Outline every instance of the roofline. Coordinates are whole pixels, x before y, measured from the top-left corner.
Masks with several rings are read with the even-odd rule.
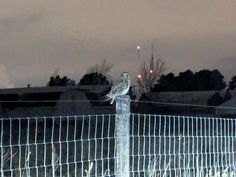
[[[43,87],[34,87],[16,88],[12,88],[0,89],[0,94],[15,94],[32,93],[38,93],[59,92],[63,92],[71,90],[76,90],[85,91],[87,90],[91,92],[102,92],[105,90],[109,89],[112,86],[110,85],[78,85],[76,86],[57,86],[51,87],[47,86]]]

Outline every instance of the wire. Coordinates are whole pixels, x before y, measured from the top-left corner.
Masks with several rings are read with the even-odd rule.
[[[104,100],[17,100],[15,101],[11,100],[7,100],[5,101],[0,101],[0,103],[48,103],[52,102],[63,103],[70,103],[74,102],[79,103],[96,103],[108,102]],[[228,109],[235,109],[236,111],[236,107],[218,106],[201,105],[195,104],[183,103],[165,102],[147,101],[139,101],[137,100],[123,99],[134,103],[138,103],[155,104],[166,105],[191,107],[198,107],[211,108]]]
[[[236,107],[230,107],[222,106],[218,106],[202,105],[193,104],[183,103],[179,103],[167,102],[163,102],[147,101],[140,101],[130,100],[133,102],[145,103],[154,104],[170,105],[176,106],[180,106],[195,107],[201,107],[210,108],[214,108],[229,109],[236,109]]]
[[[67,103],[68,101],[68,103],[73,102],[82,102],[80,103],[89,102],[107,102],[103,100],[18,100],[14,101],[10,100],[5,100],[7,101],[0,101],[0,103],[42,103],[40,102],[44,103],[57,102],[63,102]]]

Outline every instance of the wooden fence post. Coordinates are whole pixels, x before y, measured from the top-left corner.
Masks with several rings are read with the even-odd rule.
[[[115,122],[116,128],[116,177],[129,177],[129,151],[130,145],[129,140],[130,120],[130,97],[127,95],[123,95],[125,96],[121,96],[117,97],[116,102],[116,118]]]

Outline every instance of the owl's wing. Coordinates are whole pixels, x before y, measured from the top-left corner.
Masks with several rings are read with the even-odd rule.
[[[116,95],[122,93],[123,89],[123,83],[117,83],[117,84],[112,86],[110,93],[112,95]]]
[[[111,89],[107,95],[105,95],[105,101],[111,100],[110,104],[111,103],[112,104],[117,96],[121,95],[125,95],[128,92],[130,84],[130,79],[129,75],[126,74],[128,73],[124,73],[121,75],[121,79],[114,84],[113,85],[111,88]]]
[[[107,101],[110,100],[115,94],[117,90],[117,85],[113,85],[110,90],[105,96],[104,98],[106,102]]]

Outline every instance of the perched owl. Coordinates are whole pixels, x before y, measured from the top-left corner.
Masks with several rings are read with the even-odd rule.
[[[106,101],[110,100],[110,104],[114,104],[113,103],[117,96],[124,95],[128,93],[130,86],[130,77],[128,73],[127,72],[123,72],[121,75],[121,79],[114,84],[111,88],[110,92],[105,96]]]

